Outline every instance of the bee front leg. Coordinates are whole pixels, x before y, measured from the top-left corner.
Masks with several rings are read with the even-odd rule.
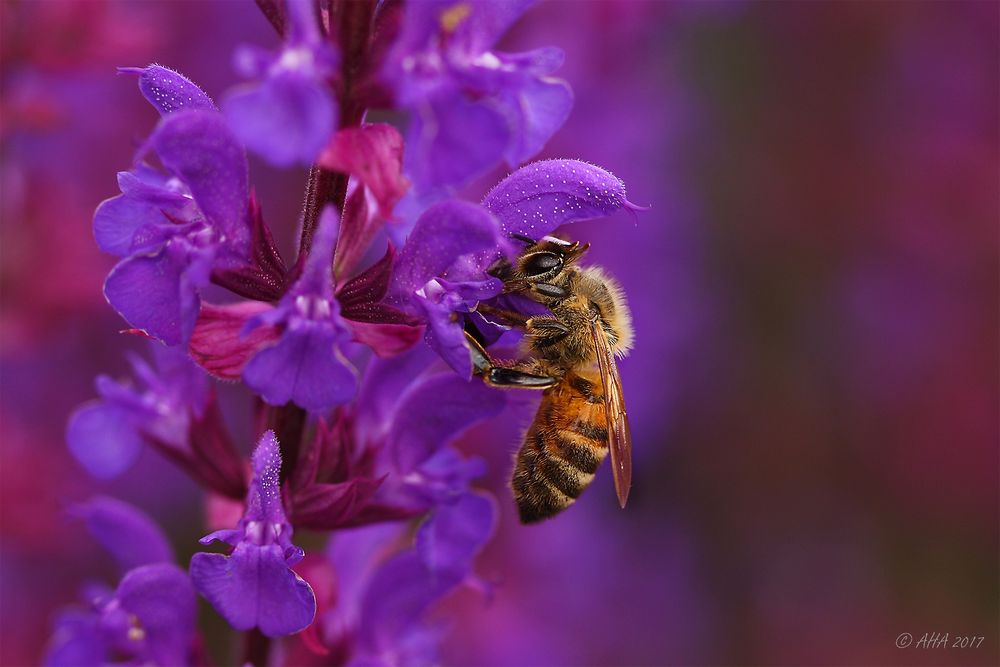
[[[482,316],[488,320],[492,319],[502,325],[520,328],[524,328],[528,319],[525,315],[512,311],[495,307],[488,304],[480,303],[477,307],[477,311]]]
[[[465,335],[475,373],[483,378],[484,382],[492,386],[515,388],[538,389],[546,389],[560,382],[558,378],[538,375],[524,371],[525,364],[516,364],[511,367],[496,365],[485,349],[467,330]]]

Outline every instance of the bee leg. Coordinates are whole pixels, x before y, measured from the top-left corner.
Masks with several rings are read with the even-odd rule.
[[[571,329],[557,318],[551,317],[532,317],[527,320],[526,325],[526,330],[528,335],[538,339],[553,342],[560,340],[570,333]]]
[[[476,309],[481,315],[488,319],[493,318],[497,323],[508,326],[524,328],[527,320],[527,316],[508,310],[494,307],[487,304],[480,303]]]
[[[493,367],[493,363],[485,349],[479,341],[467,330],[464,332],[466,340],[466,346],[469,348],[470,356],[474,369],[477,374],[483,374],[489,371]]]
[[[491,386],[532,389],[546,389],[555,385],[560,381],[556,378],[534,375],[513,368],[493,367],[484,376],[484,381]]]
[[[547,283],[537,283],[531,287],[533,291],[547,298],[564,299],[569,296],[570,293],[564,288],[559,286]]]
[[[469,348],[475,374],[480,375],[486,383],[492,386],[534,389],[544,389],[553,386],[559,382],[558,378],[536,375],[514,367],[497,366],[483,347],[469,332],[465,332],[467,348]]]

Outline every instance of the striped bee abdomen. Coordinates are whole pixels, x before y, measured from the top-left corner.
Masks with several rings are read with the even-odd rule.
[[[598,467],[608,453],[608,435],[603,393],[599,372],[569,372],[557,385],[545,391],[537,413],[525,437],[525,441],[517,455],[512,481],[512,485],[522,523],[533,523],[552,516],[569,506],[592,481]]]

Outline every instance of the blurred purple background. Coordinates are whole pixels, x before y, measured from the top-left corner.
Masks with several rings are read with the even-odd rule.
[[[506,484],[511,457],[534,406],[527,398],[507,416],[468,434],[462,446],[490,460],[488,486],[502,500],[502,528],[479,562],[480,574],[497,585],[491,604],[470,590],[450,599],[436,614],[451,624],[445,655],[455,665],[811,664],[998,664],[998,241],[1000,5],[993,3],[768,3],[554,2],[535,7],[505,40],[509,49],[555,44],[568,52],[563,75],[577,92],[576,109],[542,156],[584,158],[624,178],[632,201],[652,208],[634,224],[628,215],[577,225],[570,233],[594,245],[589,257],[621,278],[634,312],[638,346],[621,367],[635,440],[636,474],[628,511],[617,509],[607,468],[576,506],[555,520],[528,528],[518,525]],[[98,253],[89,228],[96,203],[116,193],[115,179],[156,117],[116,67],[157,62],[179,69],[216,95],[233,82],[230,53],[240,42],[275,43],[271,29],[250,2],[5,2],[0,3],[2,29],[0,319],[0,444],[0,665],[37,663],[56,607],[73,601],[83,581],[113,572],[96,545],[64,514],[66,505],[100,491],[133,501],[163,522],[184,559],[203,533],[201,491],[153,452],[115,484],[97,484],[70,458],[62,438],[67,412],[93,395],[92,376],[125,371],[121,350],[134,347],[99,291],[113,259]],[[250,165],[267,218],[290,252],[306,174]],[[935,632],[986,637],[979,649],[896,649],[898,634]],[[234,394],[228,404],[235,425],[248,403]],[[469,189],[475,198],[503,175],[497,172]],[[225,642],[227,630],[204,614]]]

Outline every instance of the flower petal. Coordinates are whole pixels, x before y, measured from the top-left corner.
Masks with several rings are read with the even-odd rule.
[[[163,115],[186,109],[217,110],[210,97],[195,84],[178,72],[154,63],[144,68],[118,68],[119,73],[139,74],[138,85],[143,96]]]
[[[281,547],[276,544],[261,546],[242,541],[229,557],[221,554],[197,553],[192,557],[190,571],[195,587],[236,630],[246,631],[258,626],[262,633],[270,637],[288,635],[300,631],[312,623],[316,609],[315,596],[310,586],[287,567]]]
[[[430,376],[412,385],[404,395],[398,398],[397,408],[387,438],[389,453],[398,470],[402,472],[411,471],[474,424],[498,414],[506,404],[504,395],[479,382],[469,383],[449,372]]]
[[[448,572],[431,572],[414,551],[407,551],[389,560],[376,571],[363,597],[361,619],[359,625],[361,643],[371,650],[390,649],[413,630],[429,607],[460,584],[461,576]]]
[[[463,325],[448,304],[437,303],[424,298],[415,298],[415,302],[423,311],[428,325],[425,332],[425,341],[466,383],[471,379],[473,369],[468,347],[466,345]]]
[[[43,662],[45,667],[79,667],[83,665],[103,665],[107,657],[107,647],[101,635],[98,625],[98,616],[90,611],[72,609],[59,614],[54,623],[53,635]]]
[[[91,475],[100,479],[108,479],[118,476],[132,465],[139,456],[143,442],[132,420],[132,415],[129,410],[101,401],[95,401],[80,407],[69,418],[66,437],[70,451]]]
[[[287,5],[288,18],[290,26],[288,38],[289,43],[314,44],[321,41],[323,37],[317,24],[317,16],[313,3],[309,0],[288,0]]]
[[[248,218],[248,169],[246,156],[242,146],[227,125],[223,116],[215,112],[191,110],[172,113],[162,120],[147,143],[155,149],[165,167],[187,184],[196,203],[212,225],[223,233],[228,244],[239,255],[247,255],[251,231]]]
[[[393,55],[396,60],[401,60],[415,51],[420,51],[442,42],[447,43],[449,48],[472,57],[489,50],[506,31],[536,0],[506,0],[502,2],[456,2],[452,0],[429,0],[427,1],[406,3],[402,34],[397,39]]]
[[[167,177],[141,163],[130,172],[119,172],[117,181],[122,194],[104,201],[98,206],[93,219],[94,235],[99,247],[104,251],[119,256],[125,256],[137,251],[151,249],[163,242],[163,238],[172,235],[155,228],[159,226],[172,226],[169,216],[177,220],[192,220],[197,213],[191,199],[186,196],[178,184],[169,185]]]
[[[610,215],[622,208],[637,208],[626,199],[624,185],[620,179],[600,167],[576,160],[546,160],[526,165],[509,175],[489,192],[482,204],[499,219],[506,234],[518,234],[537,239],[552,232],[563,224]]]
[[[494,53],[499,64],[508,66],[499,69],[506,70],[514,69],[535,77],[543,77],[553,72],[561,67],[565,61],[565,52],[558,47],[548,46],[524,52],[512,53],[504,53],[498,52]]]
[[[246,84],[235,89],[222,101],[222,110],[236,135],[247,147],[265,158],[274,165],[282,167],[296,163],[311,164],[324,148],[336,126],[337,109],[325,84],[319,79],[294,71],[285,71],[264,79],[258,84]]]
[[[410,174],[419,191],[426,192],[442,187],[459,187],[478,177],[497,164],[511,138],[511,128],[501,112],[484,104],[469,101],[457,87],[449,93],[439,92],[431,99],[418,106],[412,119],[407,142],[406,173]]]
[[[496,502],[492,497],[481,493],[464,493],[456,501],[439,506],[417,532],[415,544],[417,552],[425,564],[432,570],[458,573],[464,577],[470,573],[472,561],[494,532],[497,515]]]
[[[132,197],[146,199],[162,206],[174,206],[190,200],[184,193],[182,184],[163,173],[143,163],[134,166],[131,171],[122,171],[117,173],[117,182],[122,194]]]
[[[479,457],[465,458],[452,447],[443,447],[420,465],[419,470],[422,482],[420,491],[436,505],[453,500],[457,495],[468,491],[470,483],[474,480],[484,476],[486,472],[486,462]]]
[[[374,199],[368,189],[354,181],[349,181],[349,188],[343,211],[343,229],[338,240],[334,262],[334,272],[338,281],[354,272],[355,268],[363,259],[375,236],[383,226],[383,220],[376,210]]]
[[[370,499],[380,484],[382,480],[367,478],[356,478],[346,482],[333,484],[311,484],[295,495],[293,506],[294,510],[292,520],[296,526],[316,530],[331,530],[348,524]]]
[[[393,246],[389,244],[384,256],[377,262],[339,287],[336,294],[337,300],[341,306],[343,312],[356,305],[369,304],[374,305],[379,303],[384,297],[389,287],[391,279],[395,253]],[[338,252],[341,247],[338,242]]]
[[[213,392],[211,399],[201,413],[189,422],[187,450],[190,454],[186,457],[184,466],[196,480],[200,481],[205,487],[229,499],[244,499],[247,492],[244,460],[232,442],[226,425]]]
[[[386,124],[377,123],[341,129],[337,132],[318,159],[318,163],[325,168],[349,174],[355,177],[371,191],[379,205],[380,216],[390,218],[395,205],[408,189],[409,183],[402,174],[403,138],[395,128]]]
[[[200,301],[197,290],[208,282],[207,267],[211,262],[210,248],[193,252],[183,239],[174,239],[155,254],[133,256],[120,262],[107,277],[104,287],[105,297],[115,310],[134,327],[142,329],[169,345],[175,345],[185,341],[189,338],[196,322]]]
[[[249,216],[251,227],[251,262],[233,258],[215,267],[212,276],[214,283],[231,291],[240,296],[257,301],[278,301],[284,293],[287,273],[285,264],[275,244],[272,233],[264,221],[261,208],[252,190],[249,205]]]
[[[209,545],[216,541],[223,542],[233,546],[237,545],[243,538],[243,531],[238,529],[219,529],[199,539],[199,543],[203,545]],[[242,504],[239,506],[242,508]]]
[[[272,429],[262,434],[251,456],[253,475],[247,500],[247,509],[245,518],[252,521],[265,521],[275,524],[283,524],[287,522],[283,507],[280,486],[281,453],[280,446]]]
[[[416,344],[424,333],[424,329],[420,326],[401,324],[346,320],[347,326],[351,333],[353,341],[367,345],[378,357],[389,358],[398,355],[408,350]]]
[[[158,525],[146,514],[132,505],[109,497],[98,496],[73,508],[73,513],[84,519],[91,534],[116,560],[123,571],[147,564],[173,562],[173,549]]]
[[[310,323],[297,330],[286,330],[277,344],[257,353],[244,368],[243,379],[249,387],[271,405],[283,405],[290,401],[310,411],[320,411],[348,401],[354,395],[357,385],[356,373],[337,349],[337,333],[332,329]]]
[[[155,365],[155,375],[144,378],[149,386],[176,405],[189,407],[196,416],[201,416],[211,397],[211,385],[206,377],[183,348],[172,348],[150,341],[148,346]],[[136,377],[140,377],[135,358],[131,359]]]
[[[441,278],[436,280],[447,292],[455,296],[466,304],[474,304],[482,300],[490,299],[499,296],[503,289],[503,281],[493,277],[482,280],[472,280],[455,282]]]
[[[94,234],[98,247],[103,251],[121,257],[127,256],[133,252],[133,241],[138,230],[149,224],[168,223],[163,213],[163,208],[151,202],[122,195],[102,201],[95,212],[93,222]]]
[[[303,294],[328,300],[332,308],[338,308],[338,303],[334,298],[332,270],[333,257],[339,234],[339,218],[333,206],[328,205],[322,210],[309,253],[300,277],[293,286],[291,294],[286,296],[283,302],[294,300],[295,295]]]
[[[427,346],[419,345],[390,360],[376,358],[371,360],[363,375],[358,397],[354,404],[356,431],[363,439],[374,440],[382,440],[388,427],[392,423],[394,410],[399,406],[399,398],[430,365],[437,357]]]
[[[472,9],[467,19],[456,27],[453,37],[455,44],[471,54],[479,54],[492,48],[508,29],[536,0],[507,0],[503,2],[471,3]],[[453,3],[447,3],[453,7]]]
[[[551,137],[564,123],[568,117],[573,105],[574,97],[571,89],[565,81],[548,77],[543,78],[533,78],[517,88],[506,91],[502,98],[506,100],[509,112],[508,116],[514,127],[513,138],[504,154],[507,162],[512,167],[518,165],[539,153]]]
[[[390,298],[406,301],[411,294],[436,276],[440,276],[464,259],[458,271],[448,273],[451,280],[482,278],[482,270],[498,253],[498,248],[505,243],[497,220],[484,207],[458,200],[450,200],[430,206],[417,221],[396,261],[392,286],[389,291]]]
[[[466,281],[454,283],[439,278],[429,281],[412,301],[422,309],[428,324],[425,338],[430,346],[462,377],[468,381],[472,377],[472,364],[464,333],[464,318],[458,314],[470,312],[480,300],[497,296],[503,288],[503,282],[493,278],[482,281]]]
[[[272,308],[270,304],[254,301],[247,301],[234,304],[220,306],[204,303],[200,311],[189,344],[192,357],[205,371],[218,378],[230,380],[239,379],[248,361],[261,349],[276,342],[279,338],[277,327],[266,325],[260,326],[245,334],[243,332],[248,321],[253,317]]]
[[[196,598],[192,584],[185,572],[172,564],[161,563],[141,566],[128,572],[122,580],[117,590],[116,596],[124,609],[137,617],[140,627],[143,631],[146,657],[154,664],[165,665],[188,664],[193,644],[196,615]]]

